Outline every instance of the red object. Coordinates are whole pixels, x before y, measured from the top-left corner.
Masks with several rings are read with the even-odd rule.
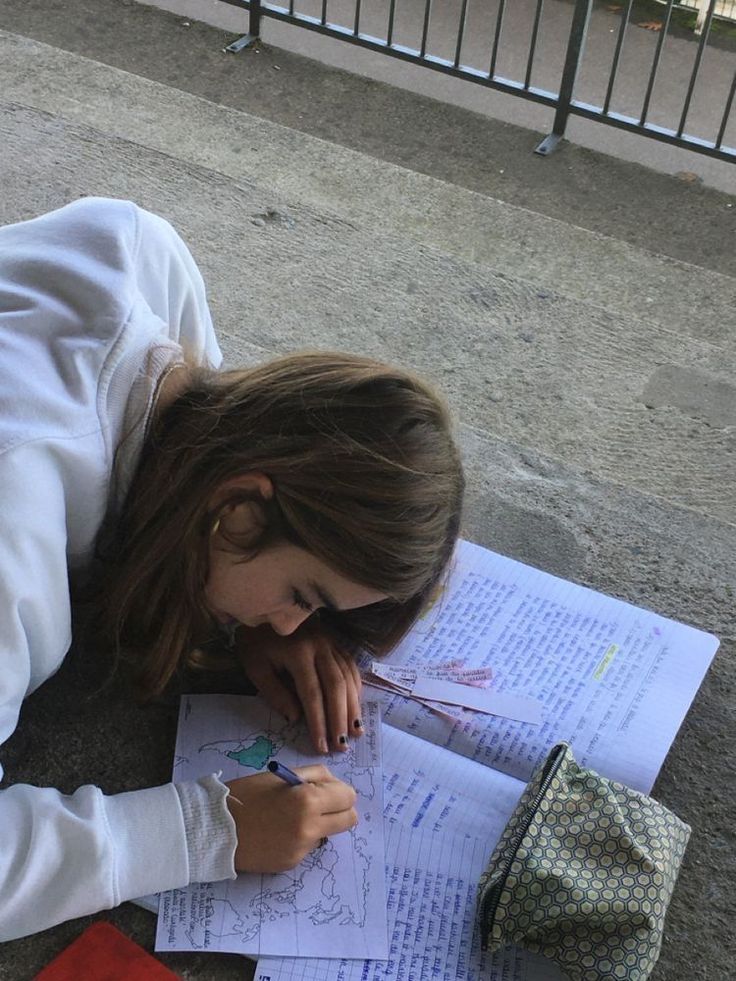
[[[87,928],[80,936],[37,975],[33,981],[107,981],[171,981],[179,978],[160,962],[106,921],[99,921]]]

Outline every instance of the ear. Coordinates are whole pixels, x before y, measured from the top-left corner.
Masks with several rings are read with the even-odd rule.
[[[219,485],[212,495],[210,501],[210,509],[215,510],[231,496],[234,491],[243,491],[260,496],[264,500],[272,499],[274,490],[272,480],[264,473],[257,471],[253,471],[230,479]]]

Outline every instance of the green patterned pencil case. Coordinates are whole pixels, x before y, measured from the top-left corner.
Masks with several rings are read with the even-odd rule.
[[[647,796],[578,766],[567,743],[558,744],[533,776],[499,842],[479,885],[479,911],[482,945],[492,951],[513,944],[554,960],[571,981],[643,981],[650,976],[661,949],[664,919],[691,830],[669,810]]]

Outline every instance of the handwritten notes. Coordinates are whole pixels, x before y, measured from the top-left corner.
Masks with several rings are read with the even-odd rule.
[[[433,981],[563,981],[561,974],[551,962],[511,948],[491,957],[481,952],[475,926],[475,901],[478,879],[490,856],[490,843],[482,839],[435,833],[428,829],[419,831],[396,821],[387,830],[387,903],[391,936],[388,961],[259,959],[254,981],[397,981],[411,978]]]
[[[557,740],[570,741],[579,762],[644,792],[649,791],[719,644],[716,638],[701,631],[545,573],[466,542],[461,542],[448,588],[442,598],[383,663],[421,671],[424,663],[460,659],[466,667],[493,667],[493,691],[536,698],[542,706],[543,722],[537,726],[498,717],[475,714],[444,718],[401,696],[377,692],[384,705],[385,722],[526,781]]]

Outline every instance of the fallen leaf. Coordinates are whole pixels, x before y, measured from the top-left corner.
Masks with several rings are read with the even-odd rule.
[[[681,171],[674,174],[678,179],[686,183],[693,184],[702,182],[702,178],[696,173],[688,171]]]
[[[622,10],[622,8],[620,5],[612,4],[610,5],[606,5],[606,9],[612,12],[618,12]]]
[[[658,32],[662,29],[663,25],[662,21],[653,20],[653,21],[640,22],[636,25],[645,29]]]

